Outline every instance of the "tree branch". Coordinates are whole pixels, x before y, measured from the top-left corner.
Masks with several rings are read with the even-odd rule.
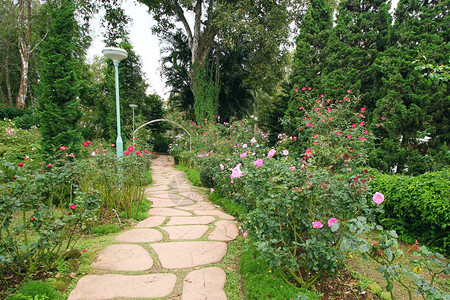
[[[29,52],[30,55],[40,44],[46,37],[49,31],[49,30],[48,26],[45,34],[42,38]]]
[[[167,1],[166,3],[168,4],[176,15],[179,20],[180,21],[181,21],[186,31],[187,37],[188,35],[189,45],[192,50],[193,39],[192,32],[190,27],[185,17],[183,10],[179,4],[172,1]]]

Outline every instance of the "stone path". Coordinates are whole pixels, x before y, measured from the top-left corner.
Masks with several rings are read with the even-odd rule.
[[[152,161],[152,175],[154,183],[146,191],[149,200],[153,203],[147,219],[140,222],[134,228],[123,233],[114,239],[118,242],[102,249],[91,266],[99,271],[95,274],[83,276],[69,296],[68,300],[125,299],[142,299],[155,298],[188,300],[227,299],[223,289],[226,281],[226,272],[213,264],[219,263],[227,252],[227,242],[235,239],[238,234],[238,228],[233,217],[219,210],[213,205],[185,179],[184,174],[174,169],[172,157],[162,155]],[[174,292],[177,286],[181,293]]]

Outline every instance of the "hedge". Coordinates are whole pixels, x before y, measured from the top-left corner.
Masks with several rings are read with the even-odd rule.
[[[447,254],[450,252],[450,170],[448,169],[442,171],[429,173],[417,176],[392,175],[378,174],[370,183],[372,190],[380,192],[385,195],[385,213],[379,216],[379,222],[385,227],[396,230],[404,242],[411,244],[416,240],[423,244],[427,245]]]

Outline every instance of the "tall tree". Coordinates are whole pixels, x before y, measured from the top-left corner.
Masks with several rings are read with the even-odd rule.
[[[209,56],[207,64],[210,77],[215,76],[221,79],[218,88],[218,98],[219,110],[216,116],[221,121],[228,121],[232,118],[242,118],[253,109],[253,102],[252,87],[246,83],[249,76],[249,70],[250,68],[248,60],[250,55],[248,44],[242,40],[236,41],[234,47],[216,45]],[[174,34],[169,34],[165,41],[168,44],[162,48],[163,55],[162,62],[162,70],[168,84],[172,89],[172,96],[169,100],[169,104],[174,108],[181,108],[185,110],[187,118],[193,118],[192,114],[194,106],[193,95],[190,89],[189,71],[191,60],[191,55],[187,41],[187,37],[179,30]]]
[[[320,77],[324,64],[326,46],[333,24],[333,20],[332,16],[333,10],[328,0],[310,0],[307,12],[303,18],[300,27],[300,31],[297,38],[292,71],[290,78],[291,83],[295,88],[310,87],[319,88],[320,82]]]
[[[389,13],[390,1],[386,0],[342,0],[338,7],[336,25],[333,29],[327,45],[326,58],[321,79],[322,92],[331,97],[339,97],[349,89],[361,96],[362,104],[368,108],[374,108],[377,95],[377,89],[380,88],[379,76],[373,68],[373,63],[380,53],[384,51],[388,45],[389,30],[393,19]]]
[[[415,61],[425,59],[429,63],[435,65],[444,65],[448,63],[450,31],[448,27],[450,20],[449,12],[450,0],[400,0],[395,13],[395,20],[389,48],[376,61],[377,72],[382,73],[382,94],[377,102],[374,121],[382,124],[376,133],[380,138],[378,147],[372,154],[372,161],[373,165],[386,171],[393,167],[398,167],[398,172],[421,173],[438,168],[439,161],[438,157],[442,158],[441,164],[448,165],[449,161],[450,130],[448,125],[450,118],[450,90],[448,82],[431,83],[416,69]],[[386,121],[381,120],[382,116]]]
[[[49,30],[48,35],[42,45],[42,62],[39,91],[39,111],[42,141],[41,146],[44,153],[49,154],[53,152],[52,150],[64,145],[68,147],[70,151],[76,154],[79,153],[81,138],[77,125],[82,113],[78,108],[78,103],[79,85],[76,75],[77,61],[75,58],[75,38],[77,29],[74,11],[76,11],[72,0],[48,1],[47,3],[52,21]]]
[[[157,33],[161,34],[174,30],[176,22],[181,22],[188,39],[188,44],[191,51],[191,66],[189,73],[191,86],[195,99],[196,105],[207,107],[215,107],[217,98],[204,96],[214,94],[217,90],[217,77],[209,78],[204,76],[208,56],[216,42],[221,43],[230,40],[231,33],[238,31],[245,32],[249,41],[255,46],[252,58],[259,70],[266,70],[270,67],[280,67],[277,60],[280,56],[269,55],[274,52],[278,53],[281,46],[288,37],[290,0],[268,1],[263,0],[257,1],[192,0],[184,1],[170,0],[166,1],[146,0],[138,0],[143,4],[147,5],[158,25],[152,29]],[[191,12],[194,16],[193,27],[189,24],[187,16]],[[270,76],[261,75],[264,71],[258,75],[263,79]]]
[[[34,22],[33,17],[33,10],[37,10],[36,6],[40,6],[39,2],[30,0],[18,0],[18,44],[21,61],[21,77],[16,106],[20,108],[24,108],[26,104],[26,100],[29,83],[29,68],[30,56],[43,40],[44,40],[47,33],[40,37],[36,43],[33,38],[33,26]]]

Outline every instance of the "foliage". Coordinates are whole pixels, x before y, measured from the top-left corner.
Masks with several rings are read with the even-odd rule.
[[[198,64],[193,64],[190,71],[195,73],[195,77],[192,78],[193,92],[195,100],[194,107],[194,112],[197,122],[201,122],[203,120],[209,120],[214,119],[215,115],[217,115],[218,107],[218,101],[219,91],[218,84],[217,80],[212,80],[211,76],[208,71],[209,70],[204,70],[202,66]]]
[[[49,270],[61,258],[65,251],[73,246],[84,229],[88,228],[92,222],[96,220],[100,203],[95,191],[86,189],[83,191],[80,187],[80,174],[75,162],[70,156],[59,154],[50,161],[36,168],[31,162],[12,163],[7,161],[2,161],[2,169],[9,169],[9,172],[2,172],[0,180],[3,184],[0,191],[0,246],[2,255],[0,255],[0,267],[3,274],[11,273],[27,277],[38,269]]]
[[[93,226],[91,230],[92,233],[98,235],[104,235],[112,233],[117,233],[119,230],[119,226],[115,224],[105,224],[103,225]]]
[[[268,264],[262,259],[258,259],[255,251],[251,247],[242,253],[240,271],[243,275],[246,288],[246,292],[245,299],[265,299],[269,298],[274,299],[294,299],[297,295],[302,295],[306,296],[306,299],[320,299],[320,296],[310,291],[304,289],[300,289],[291,285],[285,281],[276,272],[272,273],[272,270]]]
[[[194,118],[194,107],[200,108],[201,104],[194,104],[194,96],[191,90],[191,82],[197,82],[204,87],[199,90],[204,100],[207,98],[216,101],[213,115],[222,121],[228,121],[233,117],[243,118],[252,108],[253,98],[251,93],[252,85],[244,83],[250,73],[246,70],[251,66],[242,66],[249,64],[246,60],[249,54],[249,47],[247,43],[241,39],[236,40],[234,47],[220,46],[216,45],[209,56],[206,64],[208,67],[207,74],[199,69],[196,81],[191,81],[189,74],[191,66],[191,54],[188,44],[188,38],[179,30],[172,34],[165,34],[165,43],[169,44],[161,50],[165,55],[162,60],[163,73],[167,80],[167,84],[171,86],[171,96],[169,99],[169,109],[173,111],[183,110],[188,118]],[[206,76],[210,78],[203,78]]]
[[[378,217],[381,224],[387,228],[396,230],[400,235],[401,239],[408,243],[413,243],[415,240],[446,253],[450,253],[450,208],[448,199],[450,199],[450,189],[448,184],[450,177],[448,169],[438,172],[434,172],[421,175],[414,177],[410,176],[381,174],[376,175],[374,180],[370,182],[370,186],[374,189],[383,193],[387,200],[385,204],[385,212]]]
[[[342,172],[344,168],[356,169],[357,165],[366,164],[374,137],[366,120],[367,109],[361,106],[359,97],[352,95],[350,89],[342,99],[332,100],[323,94],[318,96],[306,88],[295,89],[295,97],[291,98],[290,105],[282,122],[287,132],[295,137],[297,141],[285,146],[286,138],[279,140],[280,146],[287,147],[292,151],[302,155],[307,152],[314,160],[314,164],[321,167],[331,168],[337,172]]]
[[[186,172],[186,175],[188,179],[194,186],[201,187],[203,186],[200,178],[200,174],[197,170],[182,166],[183,165],[178,165],[174,168]]]
[[[40,158],[38,151],[40,138],[39,132],[37,128],[33,128],[28,130],[19,129],[15,124],[15,122],[8,120],[0,121],[0,157],[4,160],[14,163],[22,162],[26,158],[31,161]],[[2,168],[3,173],[7,171]]]
[[[379,75],[374,68],[373,64],[379,54],[387,48],[390,26],[392,18],[389,12],[391,2],[384,0],[340,0],[336,15],[337,21],[330,34],[324,53],[325,61],[320,69],[320,89],[331,98],[339,97],[344,92],[343,88],[351,90],[361,96],[363,105],[372,111],[379,96],[377,92],[380,87]]]
[[[46,155],[50,155],[53,151],[61,146],[66,145],[72,153],[78,156],[80,152],[81,136],[77,127],[77,123],[81,116],[81,112],[78,108],[78,81],[76,75],[77,62],[75,58],[75,40],[74,38],[77,27],[74,13],[75,9],[74,4],[70,1],[64,0],[60,2],[46,3],[49,7],[52,20],[46,40],[42,43],[42,52],[41,56],[42,64],[39,89],[40,93],[39,100],[39,112],[41,131],[41,149]]]
[[[142,63],[140,57],[135,53],[131,44],[126,40],[117,45],[128,52],[128,57],[119,63],[120,98],[121,134],[123,141],[132,140],[132,110],[128,104],[134,104],[138,106],[135,110],[135,129],[140,125],[151,120],[162,118],[164,114],[163,103],[161,98],[156,95],[147,95],[146,91],[148,87],[142,69]],[[115,93],[114,68],[112,60],[108,59],[106,64],[102,70],[104,78],[100,83],[102,91],[107,97],[105,106],[99,103],[95,103],[95,109],[98,109],[97,114],[103,114],[107,116],[106,119],[101,121],[108,128],[108,132],[102,138],[108,139],[111,143],[115,143],[117,136],[116,103]],[[151,131],[146,132],[145,128],[139,132],[146,141],[150,142]],[[166,128],[161,124],[155,124],[151,126],[156,132],[160,132]],[[96,119],[89,121],[89,126],[95,126]]]
[[[92,158],[81,161],[80,168],[83,175],[83,189],[92,189],[97,191],[102,201],[101,208],[107,216],[114,219],[123,212],[127,218],[131,218],[133,214],[133,210],[139,211],[139,207],[143,200],[145,187],[149,184],[151,179],[143,175],[150,165],[150,155],[147,149],[138,150],[137,145],[130,146],[124,151],[124,155],[122,159],[118,161],[116,157],[116,153],[107,148],[103,148],[102,145],[94,145],[84,142],[85,150]],[[132,206],[136,202],[138,206]]]
[[[392,28],[389,47],[374,62],[375,72],[379,73],[381,78],[375,111],[372,117],[374,125],[382,116],[389,120],[375,132],[380,139],[377,143],[376,149],[371,155],[373,161],[372,166],[389,173],[390,168],[397,168],[397,172],[414,175],[437,170],[448,164],[448,159],[434,164],[435,157],[439,157],[448,152],[449,139],[448,119],[449,87],[447,81],[439,84],[429,84],[428,80],[416,67],[415,61],[426,58],[428,64],[439,65],[448,63],[448,57],[444,54],[449,51],[449,35],[446,27],[449,21],[448,1],[405,1],[399,1],[395,14],[395,22]],[[424,136],[429,137],[424,141]]]
[[[294,55],[293,67],[290,76],[291,85],[295,88],[301,88],[305,86],[311,86],[317,89],[320,85],[320,79],[317,75],[321,73],[324,64],[326,44],[333,24],[332,13],[332,9],[328,1],[324,0],[311,0],[308,6],[308,10],[302,20],[299,30],[300,31],[296,38],[296,49]]]
[[[390,293],[391,299],[394,299],[393,291],[394,287],[393,283],[398,282],[407,291],[409,299],[413,299],[413,292],[420,295],[425,299],[447,299],[450,295],[440,290],[433,285],[437,275],[441,274],[450,275],[450,262],[441,254],[432,252],[424,246],[420,247],[417,241],[412,245],[408,247],[407,252],[413,252],[417,258],[412,260],[412,265],[404,265],[398,261],[405,255],[404,251],[400,249],[397,240],[397,235],[395,231],[382,232],[380,240],[372,244],[361,245],[359,249],[367,260],[368,257],[381,265],[376,271],[383,274],[383,278],[387,283],[386,290]],[[430,282],[427,282],[420,274],[424,268],[430,277]]]
[[[63,298],[60,292],[55,289],[49,282],[43,281],[30,280],[21,286],[18,293],[12,296],[10,299],[15,300],[48,300],[53,299],[58,300]]]

